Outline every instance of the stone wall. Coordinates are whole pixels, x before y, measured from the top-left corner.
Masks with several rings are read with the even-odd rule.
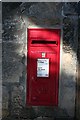
[[[3,3],[3,12],[6,14],[3,14],[2,28],[3,30],[2,39],[3,37],[2,48],[3,59],[2,63],[3,67],[2,71],[3,85],[3,117],[6,116],[17,116],[27,118],[32,118],[32,119],[40,116],[57,117],[74,117],[75,115],[75,106],[76,78],[76,71],[77,55],[76,57],[77,49],[77,13],[76,9],[77,3],[76,4],[56,3],[48,3],[50,2],[40,3],[36,2],[36,3],[32,2],[28,3],[22,3],[16,6],[16,8],[9,10],[11,7],[5,3]],[[61,71],[59,83],[59,103],[58,107],[38,107],[40,106],[32,107],[27,107],[26,104],[26,97],[27,73],[26,69],[27,63],[27,28],[30,28],[28,27],[55,28],[61,28],[63,34],[61,36],[62,39],[61,44],[61,67],[60,71]],[[10,11],[8,12],[5,11]]]
[[[61,81],[60,86],[61,84],[60,89],[61,90],[60,97],[61,97],[60,100],[61,101],[60,104],[61,104],[60,106],[66,109],[67,109],[68,114],[71,116],[75,115],[74,114],[75,108],[75,104],[76,88],[75,90],[76,86],[76,74],[77,76],[76,72],[77,54],[76,56],[77,50],[77,24],[78,26],[77,21],[77,16],[67,16],[67,17],[63,19],[63,24],[64,22],[63,29],[63,45],[62,60],[63,61],[62,64],[62,66]]]
[[[2,112],[2,14],[1,16],[2,12],[2,5],[0,1],[0,118],[1,120]]]
[[[77,85],[77,92],[76,90],[77,94],[76,97],[77,95],[76,108],[76,115],[79,120],[80,118],[80,13],[79,13],[78,26],[78,53],[77,51],[78,55],[77,53],[78,57],[78,64],[77,66],[78,70],[78,74]],[[79,3],[79,7],[80,9],[80,5]]]
[[[2,68],[3,75],[2,73],[3,81],[3,109],[7,110],[7,114],[14,114],[14,111],[16,114],[18,110],[23,106],[25,99],[25,83],[26,77],[25,68],[26,70],[25,63],[25,57],[24,53],[25,49],[26,33],[26,27],[24,21],[21,16],[18,12],[17,8],[16,10],[14,10],[8,15],[4,18],[3,23],[3,40],[2,44],[3,50],[2,48],[3,55],[3,59],[2,64],[3,62],[3,70]],[[3,115],[5,111],[4,110]],[[16,108],[16,112],[15,110]]]

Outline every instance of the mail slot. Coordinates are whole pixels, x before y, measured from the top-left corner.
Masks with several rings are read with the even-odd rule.
[[[27,97],[26,101],[27,105],[38,106],[56,106],[58,105],[58,101],[59,83],[59,75],[60,57],[60,29],[43,29],[35,28],[30,29],[32,28],[28,29],[28,45],[27,62]]]

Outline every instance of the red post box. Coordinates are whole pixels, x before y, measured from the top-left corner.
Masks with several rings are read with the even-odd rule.
[[[35,28],[33,29],[28,29],[28,46],[27,63],[27,105],[40,106],[48,106],[50,105],[54,106],[58,105],[58,99],[59,75],[60,56],[60,29],[41,29]]]

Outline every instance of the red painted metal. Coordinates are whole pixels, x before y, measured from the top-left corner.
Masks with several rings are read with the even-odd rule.
[[[60,29],[41,29],[36,28],[32,29],[28,29],[28,46],[27,63],[27,100],[26,98],[27,105],[40,106],[57,106],[58,104],[58,97],[59,79],[59,74],[60,56]],[[49,76],[47,77],[37,77],[37,60],[39,59],[49,59]],[[43,55],[42,57],[42,53],[45,53],[44,57]]]

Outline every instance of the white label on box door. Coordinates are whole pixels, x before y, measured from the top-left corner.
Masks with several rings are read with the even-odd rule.
[[[37,77],[49,77],[49,59],[37,59]]]

